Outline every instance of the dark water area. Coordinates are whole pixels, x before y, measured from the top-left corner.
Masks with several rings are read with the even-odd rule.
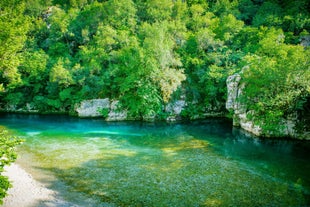
[[[0,124],[26,141],[18,148],[19,158],[18,163],[36,178],[50,188],[58,192],[63,199],[81,206],[310,206],[310,142],[304,141],[276,139],[259,139],[232,127],[232,123],[225,119],[212,119],[183,123],[106,122],[100,119],[81,119],[74,117],[58,115],[42,115],[0,114]]]

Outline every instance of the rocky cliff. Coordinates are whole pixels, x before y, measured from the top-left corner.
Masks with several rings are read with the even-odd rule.
[[[260,136],[262,132],[261,127],[256,125],[250,120],[246,117],[248,113],[254,113],[252,112],[247,112],[247,109],[245,105],[241,103],[238,99],[239,99],[242,93],[244,86],[241,82],[241,77],[238,73],[233,75],[228,77],[227,80],[227,96],[226,109],[227,109],[232,113],[233,117],[233,125],[239,127],[239,126],[247,131],[248,131],[258,136]]]
[[[233,126],[240,127],[245,130],[253,134],[258,136],[271,137],[288,137],[300,139],[305,139],[310,140],[310,133],[306,131],[304,132],[298,131],[296,128],[298,121],[298,116],[296,111],[281,120],[279,124],[279,128],[276,132],[274,131],[263,131],[261,126],[255,124],[249,117],[255,117],[255,111],[251,111],[247,109],[247,106],[240,102],[240,98],[244,89],[245,85],[242,83],[241,78],[242,79],[240,74],[235,74],[228,77],[226,82],[227,84],[227,96],[226,109],[229,110],[232,115],[233,119]]]

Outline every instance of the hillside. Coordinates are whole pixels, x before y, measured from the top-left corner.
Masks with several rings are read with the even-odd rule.
[[[240,74],[244,92],[237,98],[239,102],[246,106],[246,111],[252,111],[248,118],[269,132],[281,125],[281,120],[293,116],[297,123],[295,127],[300,131],[309,131],[310,121],[310,56],[309,43],[310,21],[310,3],[306,0],[291,1],[273,0],[211,0],[207,1],[197,0],[145,0],[141,1],[133,0],[2,0],[0,5],[0,108],[4,111],[13,111],[19,109],[32,109],[42,113],[49,112],[75,113],[76,104],[84,100],[108,98],[112,100],[118,100],[118,109],[127,111],[131,119],[143,119],[149,116],[164,119],[169,115],[166,109],[168,104],[180,100],[186,102],[180,116],[187,119],[201,118],[214,114],[228,115],[235,113],[227,111],[225,104],[227,100],[226,78],[234,74]]]

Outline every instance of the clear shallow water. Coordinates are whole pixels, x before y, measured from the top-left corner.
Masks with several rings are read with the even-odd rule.
[[[101,120],[80,119],[66,116],[6,115],[1,114],[0,119],[0,124],[6,127],[25,140],[24,144],[18,148],[20,158],[19,163],[34,175],[34,177],[58,192],[64,199],[82,206],[310,206],[310,142],[280,140],[260,140],[245,134],[238,130],[231,128],[231,123],[220,119],[201,121],[188,124],[159,124],[130,122],[124,123],[107,123]]]

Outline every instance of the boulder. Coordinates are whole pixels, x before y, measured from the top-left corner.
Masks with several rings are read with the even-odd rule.
[[[119,101],[115,100],[113,100],[110,105],[108,116],[107,118],[106,116],[106,120],[109,121],[120,121],[127,120],[127,111],[125,110],[119,110],[118,105]]]
[[[17,107],[17,106],[13,104],[9,104],[5,106],[3,110],[7,112],[11,112],[24,113],[38,113],[39,111],[34,105],[30,103],[25,103],[27,104],[21,107]]]
[[[82,101],[79,105],[75,110],[77,112],[79,117],[102,117],[102,113],[100,111],[104,109],[110,109],[110,100],[107,98],[103,99],[96,99],[86,100]]]
[[[186,102],[183,100],[176,100],[178,101],[171,102],[166,105],[165,110],[169,115],[167,118],[167,121],[177,121],[175,120],[180,119],[180,116],[182,111],[185,107],[186,106]]]
[[[127,111],[123,110],[119,110],[118,105],[119,101],[115,100],[110,101],[108,97],[104,99],[97,99],[85,100],[78,104],[75,110],[77,113],[79,117],[85,117],[83,118],[90,117],[103,117],[108,121],[120,121],[127,120]],[[105,109],[106,111],[106,117],[103,112]]]
[[[306,36],[302,36],[300,39],[300,45],[304,46],[305,47],[309,47],[310,45],[310,35],[304,35]]]

